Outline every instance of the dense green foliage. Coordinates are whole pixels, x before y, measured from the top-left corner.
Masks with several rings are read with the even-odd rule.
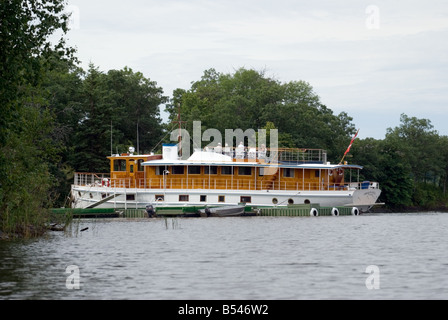
[[[429,120],[425,119],[419,119],[402,114],[400,127],[388,128],[385,140],[366,139],[357,141],[354,145],[351,152],[351,161],[362,164],[364,168],[362,174],[364,179],[378,181],[382,190],[381,200],[386,203],[389,208],[397,210],[410,209],[446,209],[448,202],[448,197],[446,188],[448,173],[448,137],[439,135],[433,128]]]
[[[104,158],[112,153],[119,153],[126,152],[130,146],[135,146],[137,152],[149,152],[154,145],[159,141],[163,132],[160,116],[159,105],[166,101],[161,88],[155,83],[138,72],[134,72],[128,68],[121,70],[111,70],[106,73],[101,72],[92,64],[86,72],[69,62],[54,60],[52,70],[48,74],[42,86],[45,90],[47,101],[47,107],[54,116],[53,142],[60,145],[60,161],[52,164],[54,174],[58,183],[54,189],[58,205],[63,205],[73,176],[73,172],[88,172],[101,173],[109,171],[109,162]]]
[[[47,207],[51,197],[48,191],[52,184],[49,172],[49,160],[55,160],[55,146],[49,143],[53,116],[43,107],[44,101],[40,85],[48,67],[47,62],[50,55],[55,51],[60,56],[70,56],[70,50],[65,48],[62,38],[55,46],[48,41],[48,37],[58,30],[66,31],[68,17],[62,12],[65,6],[62,0],[34,1],[8,0],[0,2],[0,161],[0,230],[25,234],[37,234],[41,232],[46,217],[43,208]]]
[[[64,12],[66,0],[7,0],[0,2],[0,197],[0,232],[33,236],[44,232],[48,218],[48,207],[64,205],[74,171],[103,172],[109,170],[105,156],[109,154],[112,147],[122,152],[130,145],[136,145],[137,131],[140,150],[148,150],[159,140],[162,133],[159,105],[166,100],[161,88],[138,72],[127,69],[109,71],[106,75],[93,66],[86,72],[76,66],[75,51],[65,45],[63,37],[67,30],[69,18]],[[61,32],[62,38],[56,43],[49,41]],[[113,136],[113,147],[110,142]]]
[[[178,107],[180,103],[182,120],[187,122],[187,128],[190,132],[194,121],[201,121],[203,131],[210,128],[214,128],[224,133],[226,128],[246,130],[250,128],[256,130],[272,126],[278,129],[280,143],[285,147],[296,147],[319,148],[328,150],[329,159],[336,161],[340,160],[341,150],[350,142],[350,135],[356,131],[346,112],[335,116],[331,110],[322,104],[310,84],[303,81],[295,81],[287,83],[282,83],[265,75],[262,71],[249,70],[241,68],[233,74],[221,74],[212,69],[205,71],[202,79],[193,83],[190,90],[179,89],[174,92],[174,96],[171,102],[167,107],[171,121],[177,121]]]
[[[169,101],[155,82],[128,68],[103,72],[91,64],[87,71],[79,68],[74,50],[66,47],[62,38],[55,44],[47,40],[57,31],[67,32],[68,17],[64,14],[65,0],[8,0],[0,2],[0,231],[9,233],[38,234],[46,225],[48,208],[65,205],[74,172],[108,172],[109,164],[105,157],[111,153],[126,152],[129,146],[134,146],[140,154],[152,151],[165,136],[165,142],[177,120],[179,108],[186,128],[191,133],[193,121],[201,121],[202,132],[213,127],[223,133],[226,129],[278,129],[280,147],[322,148],[328,150],[328,159],[335,163],[340,160],[356,129],[351,117],[345,112],[336,115],[322,103],[310,84],[304,81],[281,82],[260,71],[242,68],[231,74],[220,73],[213,69],[206,70],[200,80],[194,81],[189,89],[176,89]],[[382,190],[381,200],[391,209],[422,208],[445,208],[447,204],[448,156],[448,137],[439,135],[428,119],[419,119],[402,114],[400,127],[388,129],[385,140],[357,139],[345,160],[365,166],[361,178],[379,182]],[[171,122],[162,125],[159,108],[165,103]]]

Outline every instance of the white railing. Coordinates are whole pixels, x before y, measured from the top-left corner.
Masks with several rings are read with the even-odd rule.
[[[234,148],[217,146],[213,148],[206,147],[203,151],[221,154],[229,156],[237,161],[248,160],[263,160],[269,163],[283,162],[300,163],[314,162],[321,163],[325,163],[327,160],[327,155],[325,150],[321,149],[290,148],[265,148],[247,147],[243,146]]]
[[[99,186],[106,185],[105,180],[106,179],[110,179],[110,175],[109,174],[101,173],[75,173],[74,176],[74,183],[75,185],[84,186]]]
[[[367,189],[379,189],[379,184],[376,182],[361,182],[341,184],[329,184],[322,182],[315,181],[311,182],[303,181],[292,181],[264,180],[234,179],[188,178],[158,178],[138,179],[124,178],[110,179],[109,174],[87,173],[75,173],[74,184],[82,186],[110,187],[115,188],[130,188],[153,189],[193,189],[248,190],[277,190],[310,191],[314,190],[329,191]]]

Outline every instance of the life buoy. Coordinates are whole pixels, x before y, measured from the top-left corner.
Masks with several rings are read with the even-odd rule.
[[[105,187],[110,187],[110,180],[106,178],[105,177],[102,181],[102,186]]]
[[[353,207],[351,211],[352,215],[357,216],[358,216],[360,212],[358,208],[357,207]]]
[[[333,216],[339,216],[339,210],[336,208],[332,208],[331,213]]]
[[[310,216],[318,216],[318,210],[316,208],[312,208],[310,211]]]

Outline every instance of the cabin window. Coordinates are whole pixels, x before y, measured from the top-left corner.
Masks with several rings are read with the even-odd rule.
[[[126,200],[129,201],[134,201],[135,199],[135,194],[127,194],[126,196]]]
[[[238,170],[238,175],[246,175],[248,176],[252,175],[252,168],[250,167],[239,167]]]
[[[204,174],[209,174],[216,175],[217,173],[217,166],[205,166],[204,169]]]
[[[188,174],[201,174],[201,166],[188,166]]]
[[[240,198],[240,202],[243,203],[251,203],[251,197],[249,196],[241,196]]]
[[[158,201],[164,201],[164,195],[155,195],[155,200]]]
[[[304,204],[310,204],[311,203],[309,199],[305,199],[304,202]]]
[[[207,196],[205,195],[200,195],[200,202],[206,202],[207,200]]]
[[[319,170],[315,170],[315,177],[318,178],[320,177],[320,171]]]
[[[142,164],[144,161],[143,159],[139,159],[137,163],[137,171],[141,172],[145,170],[144,169],[142,165]]]
[[[288,198],[288,204],[290,205],[294,204],[294,200],[290,198],[289,200]]]
[[[179,195],[179,201],[181,201],[188,202],[189,200],[189,195]]]
[[[113,161],[114,165],[114,171],[126,171],[126,160],[122,159],[117,159]]]
[[[283,171],[283,177],[292,177],[293,179],[294,175],[294,169],[292,168],[284,168]]]
[[[130,160],[130,170],[129,168],[130,173],[134,173],[134,160]]]
[[[221,175],[232,175],[232,167],[228,166],[225,166],[221,167]]]
[[[225,196],[221,195],[219,196],[218,197],[218,202],[225,202]]]
[[[172,169],[172,174],[183,175],[185,171],[184,168],[184,166],[173,166]]]
[[[278,199],[277,198],[273,198],[272,201],[273,204],[277,204],[278,203]]]
[[[155,168],[155,174],[158,175],[163,175],[163,173],[166,169],[166,167],[164,166],[158,166],[156,167]]]

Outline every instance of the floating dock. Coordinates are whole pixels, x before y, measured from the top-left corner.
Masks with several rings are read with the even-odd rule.
[[[340,216],[359,215],[359,209],[348,207],[322,207],[318,204],[305,204],[297,205],[266,207],[259,208],[246,206],[243,216],[287,216],[291,217],[296,216]],[[136,209],[109,209],[91,208],[81,209],[62,208],[58,209],[52,209],[52,214],[63,215],[72,215],[73,218],[114,218],[118,217],[125,218],[148,218],[148,214],[144,208]],[[156,217],[200,217],[199,210],[205,208],[205,206],[162,207],[155,207]]]
[[[305,204],[301,205],[289,205],[286,207],[276,207],[262,208],[258,209],[258,215],[261,216],[338,216],[359,215],[359,209],[358,212],[354,211],[352,207],[322,207],[318,204]]]
[[[55,209],[51,209],[51,213],[58,215],[71,215],[77,218],[102,218],[119,217],[119,212],[114,209],[102,208],[88,208],[84,209],[76,208],[77,209],[69,208],[59,208]]]

